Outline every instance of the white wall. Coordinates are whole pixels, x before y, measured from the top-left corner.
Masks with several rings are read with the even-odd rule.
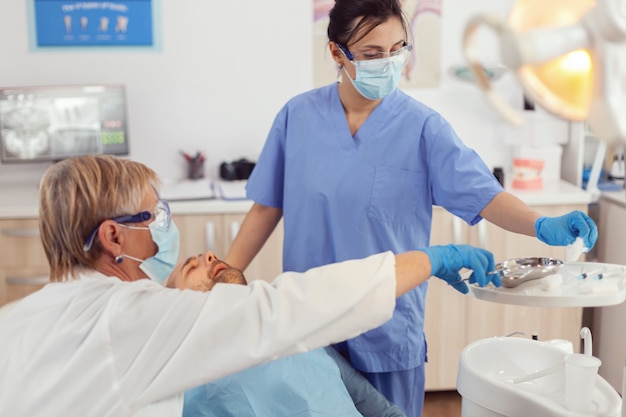
[[[131,158],[147,163],[166,179],[176,180],[185,177],[184,163],[178,152],[182,149],[189,152],[204,151],[208,156],[206,171],[209,177],[216,178],[220,161],[247,157],[256,160],[275,114],[288,98],[312,87],[312,0],[246,0],[218,2],[198,0],[159,0],[162,50],[120,49],[58,49],[47,51],[32,49],[27,35],[29,28],[27,2],[32,0],[1,0],[0,7],[0,86],[122,82],[128,88]],[[442,82],[440,88],[408,92],[443,113],[453,124],[466,143],[475,148],[490,166],[510,166],[510,152],[503,139],[512,132],[486,104],[475,86],[452,79],[447,73],[449,66],[463,62],[461,51],[461,35],[467,17],[479,11],[490,11],[504,16],[513,0],[443,0]],[[22,165],[0,165],[0,183],[40,177],[47,164]],[[521,97],[520,89],[509,74],[497,84],[508,94]]]

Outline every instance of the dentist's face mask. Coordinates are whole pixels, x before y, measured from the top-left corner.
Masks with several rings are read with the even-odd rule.
[[[143,260],[127,255],[123,255],[129,258],[140,261],[139,268],[144,272],[153,280],[163,284],[174,270],[179,254],[179,245],[180,243],[179,232],[175,224],[172,221],[168,227],[156,225],[156,221],[149,224],[148,228],[150,231],[153,242],[158,246],[158,250],[155,255],[142,261]],[[130,228],[134,227],[123,225]]]
[[[168,203],[163,200],[159,200],[153,214],[148,211],[141,212],[135,215],[119,217],[111,220],[115,221],[124,227],[136,230],[149,230],[153,241],[158,247],[157,253],[151,257],[144,260],[125,254],[120,255],[116,258],[116,262],[121,262],[122,257],[126,257],[134,260],[140,262],[139,268],[150,278],[160,283],[164,283],[173,271],[178,260],[180,243],[179,232],[175,224],[171,219],[171,215]],[[86,251],[90,249],[99,226],[89,236],[82,249]],[[154,220],[146,227],[138,226],[132,226],[125,223],[134,223],[147,221],[154,216]]]
[[[375,100],[383,98],[391,93],[398,85],[402,72],[408,60],[409,53],[412,49],[411,45],[407,43],[400,49],[387,53],[377,51],[371,54],[363,54],[357,58],[346,48],[340,44],[336,43],[338,47],[347,58],[354,64],[356,71],[356,76],[353,80],[344,68],[344,72],[355,88],[363,97],[371,100]]]

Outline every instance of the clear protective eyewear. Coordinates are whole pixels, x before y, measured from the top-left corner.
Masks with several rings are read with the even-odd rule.
[[[351,62],[370,61],[393,57],[402,57],[407,58],[408,54],[413,48],[411,44],[404,42],[402,47],[396,50],[390,52],[386,52],[374,49],[364,51],[352,52],[348,50],[349,49],[339,43],[335,42],[337,46]]]
[[[143,211],[133,215],[126,215],[110,219],[108,219],[120,224],[133,223],[140,223],[145,222],[153,218],[153,222],[155,226],[166,230],[169,229],[171,222],[171,211],[168,202],[165,200],[158,200],[154,212],[147,211]],[[89,234],[83,246],[83,251],[88,252],[93,244],[96,235],[102,223],[101,221]],[[139,227],[126,225],[126,227],[133,229],[147,230],[149,227]]]

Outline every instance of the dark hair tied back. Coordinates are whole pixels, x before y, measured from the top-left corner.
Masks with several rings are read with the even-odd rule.
[[[361,39],[377,26],[385,22],[391,18],[398,18],[402,23],[405,33],[407,33],[406,21],[403,14],[401,4],[399,0],[336,0],[334,5],[329,14],[329,23],[327,31],[329,41],[339,43],[347,47]]]

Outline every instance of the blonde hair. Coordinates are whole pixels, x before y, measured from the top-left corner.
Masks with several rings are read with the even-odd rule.
[[[93,269],[95,262],[101,255],[102,247],[97,235],[91,249],[85,253],[83,246],[90,232],[104,220],[135,213],[140,207],[143,198],[148,191],[159,184],[157,174],[151,169],[140,163],[107,155],[87,155],[63,160],[54,164],[44,174],[40,183],[39,198],[39,228],[44,250],[50,266],[50,281],[61,281],[75,278],[79,268]]]

